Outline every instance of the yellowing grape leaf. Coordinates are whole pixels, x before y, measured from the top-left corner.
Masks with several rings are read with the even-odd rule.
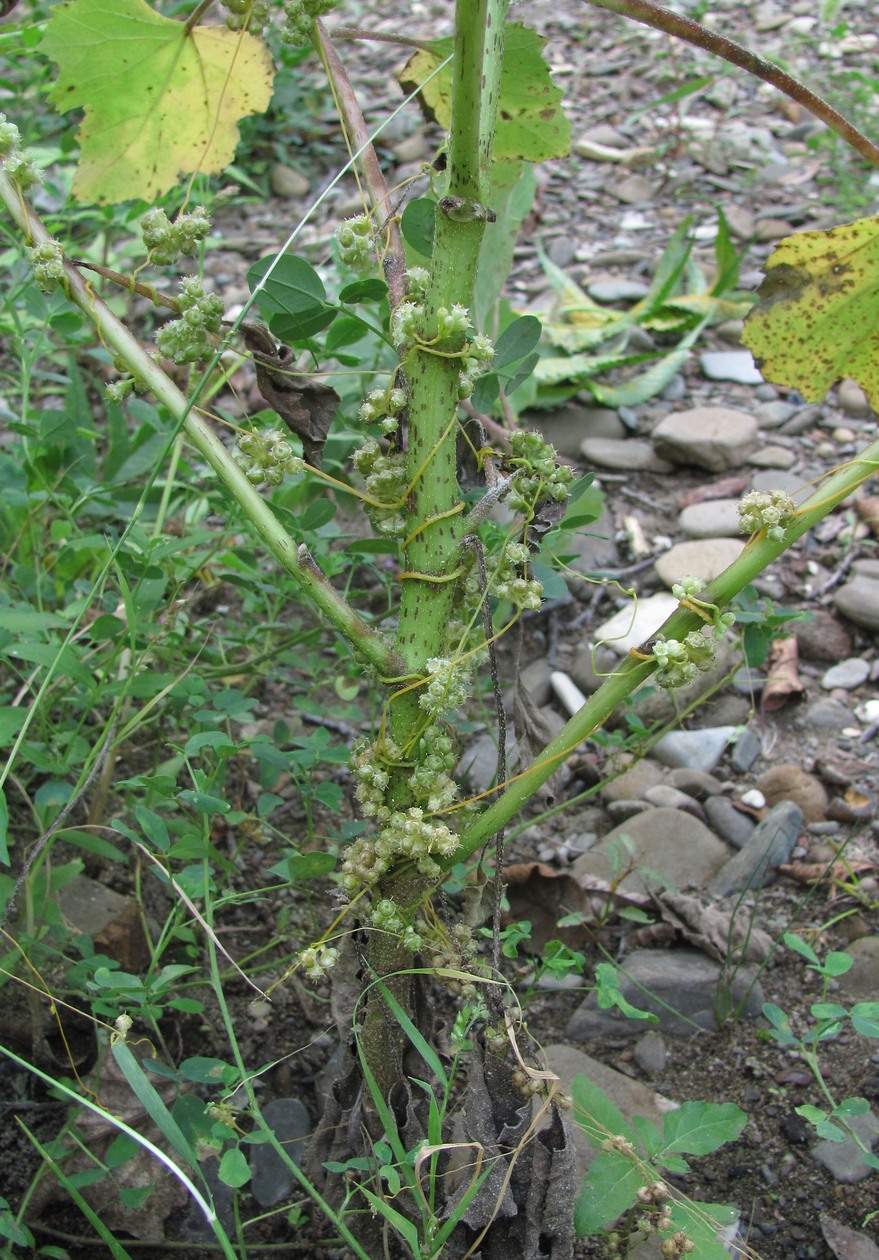
[[[523,160],[535,162],[566,156],[570,147],[570,124],[561,107],[562,91],[555,86],[541,53],[547,40],[520,23],[509,23],[506,28],[504,53],[500,84],[494,160]],[[412,57],[399,76],[401,86],[408,92],[416,90],[454,50],[454,40],[450,37],[432,42]],[[451,118],[452,75],[450,65],[426,82],[420,98],[428,113],[443,127],[448,128]]]
[[[871,217],[825,231],[802,232],[781,241],[768,260],[765,277],[758,290],[758,303],[747,317],[743,338],[767,380],[796,388],[808,402],[820,402],[839,379],[850,376],[860,384],[874,408],[879,410],[879,217]]]
[[[40,49],[58,65],[59,75],[50,95],[53,104],[62,111],[84,107],[85,117],[78,136],[82,152],[72,188],[75,198],[106,204],[134,198],[152,202],[190,172],[220,173],[233,160],[241,117],[264,110],[270,101],[274,68],[267,48],[259,39],[218,26],[193,28],[187,35],[184,23],[159,16],[142,0],[73,0],[53,6]]]

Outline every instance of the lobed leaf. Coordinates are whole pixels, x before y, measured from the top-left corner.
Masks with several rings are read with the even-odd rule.
[[[570,148],[570,125],[561,106],[563,93],[553,82],[542,54],[546,39],[519,23],[508,23],[506,30],[504,57],[500,84],[496,137],[493,155],[495,161],[520,159],[536,162],[567,156]],[[405,91],[416,91],[422,83],[421,100],[439,124],[447,130],[451,120],[452,75],[450,66],[435,74],[437,68],[454,50],[454,39],[450,37],[436,41],[414,54],[398,77]]]
[[[86,113],[78,135],[82,151],[72,187],[76,199],[103,204],[138,198],[152,203],[191,171],[219,174],[232,162],[239,137],[238,122],[242,117],[265,110],[270,102],[274,72],[269,51],[260,39],[219,26],[196,27],[187,33],[185,23],[160,16],[142,0],[73,0],[53,6],[40,49],[58,65],[59,73],[50,98],[61,111],[82,107]]]

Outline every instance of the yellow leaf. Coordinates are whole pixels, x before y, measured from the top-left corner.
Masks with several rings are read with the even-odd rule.
[[[239,136],[237,122],[244,116],[265,110],[270,100],[274,72],[270,54],[260,39],[219,26],[192,28],[155,13],[143,0],[74,0],[53,7],[41,48],[58,65],[59,73],[50,98],[61,111],[83,107],[86,116],[78,134],[82,153],[72,188],[76,199],[104,204],[135,198],[153,202],[190,172],[220,173],[232,162]]]
[[[808,402],[820,402],[839,379],[850,376],[860,384],[874,408],[879,408],[879,217],[871,217],[828,230],[798,233],[781,241],[767,262],[765,278],[758,291],[759,302],[747,317],[743,341],[750,348],[764,376],[772,382],[796,388]]]

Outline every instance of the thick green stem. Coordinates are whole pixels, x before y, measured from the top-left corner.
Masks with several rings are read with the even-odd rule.
[[[575,748],[605,723],[615,708],[649,677],[657,663],[630,655],[529,766],[506,787],[501,796],[462,832],[460,849],[444,864],[449,867],[472,856],[509,822]],[[812,527],[879,470],[879,441],[825,480],[823,484],[798,510],[795,518],[780,541],[771,540],[763,533],[746,545],[741,555],[700,594],[699,600],[715,604],[721,609]],[[665,638],[682,640],[689,632],[706,624],[697,614],[682,606],[670,616],[656,634]]]
[[[386,677],[401,674],[404,665],[385,639],[361,620],[325,578],[303,546],[297,546],[200,413],[91,288],[74,265],[65,259],[65,287],[69,297],[93,322],[99,339],[122,359],[135,378],[143,381],[184,431],[191,444],[201,453],[236,500],[273,554],[304,592],[369,664]],[[10,178],[0,168],[0,198],[30,244],[46,243],[52,239]]]
[[[406,551],[406,572],[421,575],[404,578],[397,647],[412,671],[421,671],[428,659],[440,653],[456,595],[454,582],[430,580],[445,578],[456,568],[460,535],[453,512],[459,501],[456,466],[459,359],[451,356],[464,345],[461,337],[456,344],[442,343],[442,353],[416,347],[406,362],[410,399],[408,464],[414,536]],[[487,223],[482,208],[487,206],[490,189],[492,149],[508,0],[459,0],[453,76],[453,113],[449,147],[449,190],[438,206],[430,283],[425,304],[423,342],[436,336],[438,309],[451,310],[455,303],[471,309],[478,258]],[[392,729],[410,730],[417,698],[412,694],[392,704]]]
[[[438,340],[440,308],[472,307],[478,257],[486,228],[493,141],[508,0],[458,0],[447,195],[438,203],[431,273],[418,340],[404,361],[409,397],[407,469],[409,482],[410,540],[406,548],[397,647],[409,673],[422,673],[429,659],[442,655],[448,624],[454,612],[457,583],[450,579],[460,560],[460,499],[456,469],[458,389],[464,335]],[[386,1005],[377,997],[369,1001],[363,1029],[363,1051],[384,1095],[400,1077],[406,1039],[401,1029],[389,1021]],[[403,690],[390,702],[389,733],[400,747],[408,747],[425,720],[417,690]],[[432,883],[405,864],[382,879],[378,895],[410,908],[432,890]],[[395,941],[373,932],[369,961],[379,977],[411,968],[413,958]],[[411,993],[404,977],[394,977],[395,994],[406,1010],[411,1008]],[[408,805],[404,773],[397,773],[391,787],[397,805]]]

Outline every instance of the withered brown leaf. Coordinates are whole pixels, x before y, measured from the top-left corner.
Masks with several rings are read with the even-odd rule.
[[[263,325],[246,322],[241,325],[246,347],[253,355],[258,387],[264,399],[302,441],[304,458],[309,465],[320,468],[329,429],[341,400],[334,389],[310,378],[292,374],[293,349],[286,346],[276,347],[273,337]]]

